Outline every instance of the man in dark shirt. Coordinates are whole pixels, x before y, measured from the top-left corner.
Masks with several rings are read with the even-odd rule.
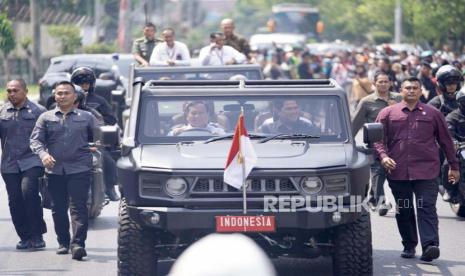
[[[89,146],[89,142],[93,142],[94,131],[99,125],[95,117],[88,112],[73,107],[76,99],[76,93],[72,83],[64,81],[57,84],[55,92],[57,107],[42,114],[38,119],[31,136],[30,141],[32,151],[40,157],[48,175],[48,189],[53,202],[52,213],[59,246],[56,254],[67,254],[71,246],[72,259],[80,260],[87,255],[85,249],[85,241],[87,236],[88,222],[88,210],[87,206],[88,194],[91,182],[92,157]],[[69,228],[68,209],[70,209],[73,237],[70,237]]]
[[[299,79],[313,79],[313,77],[312,70],[310,66],[311,58],[311,54],[308,52],[304,52],[302,55],[302,60],[300,64],[299,64],[297,68]]]
[[[45,110],[42,106],[35,104],[27,99],[27,87],[25,81],[21,79],[16,79],[8,82],[6,88],[8,100],[0,109],[0,134],[2,151],[1,162],[1,173],[6,185],[7,192],[10,211],[13,223],[20,240],[16,246],[18,250],[33,248],[41,248],[45,247],[45,243],[41,235],[46,232],[46,225],[43,218],[43,214],[39,192],[39,179],[43,174],[44,170],[39,158],[32,152],[29,146],[29,138],[33,128],[37,119]]]
[[[300,134],[319,135],[321,132],[319,128],[314,125],[311,121],[301,116],[300,108],[296,101],[297,100],[286,100],[282,101],[278,101],[274,102],[273,108],[273,112],[277,118],[272,118],[265,120],[263,124],[258,128],[258,131],[264,133],[271,133],[276,134],[280,133],[289,134]]]
[[[424,103],[427,103],[435,97],[437,96],[436,89],[436,87],[432,80],[431,75],[432,70],[431,66],[428,62],[424,61],[423,63],[422,61],[420,72],[418,76],[422,84],[422,88],[424,88],[424,94],[420,97],[420,101]]]
[[[436,209],[436,203],[438,191],[438,186],[436,180],[440,170],[440,163],[437,144],[443,149],[450,166],[448,177],[449,181],[455,183],[459,182],[459,165],[455,153],[453,144],[444,118],[438,110],[419,101],[421,94],[421,84],[418,78],[412,77],[404,80],[401,85],[402,102],[383,109],[379,114],[376,121],[384,125],[385,134],[383,142],[374,143],[376,150],[383,166],[387,171],[389,184],[397,203],[397,208],[396,218],[404,249],[401,255],[404,258],[413,258],[418,241],[417,230],[413,200],[413,194],[415,194],[418,219],[418,226],[423,252],[420,260],[429,262],[439,257],[440,253],[439,249],[438,220]]]
[[[234,48],[238,51],[245,55],[247,59],[249,59],[249,55],[251,51],[250,46],[247,40],[244,38],[234,33],[235,27],[234,21],[230,18],[226,18],[221,21],[220,26],[222,31],[225,36],[225,44]]]

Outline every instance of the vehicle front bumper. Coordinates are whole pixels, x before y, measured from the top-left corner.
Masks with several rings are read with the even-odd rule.
[[[146,226],[169,231],[198,230],[215,231],[216,227],[215,216],[239,216],[244,215],[242,210],[238,209],[190,209],[175,207],[133,207],[129,206],[128,209],[131,218],[140,224]],[[317,212],[312,212],[305,209],[298,209],[293,212],[264,212],[264,210],[252,209],[247,210],[247,215],[252,216],[257,216],[261,215],[268,216],[275,216],[276,225],[276,229],[300,229],[304,230],[315,229],[324,229],[352,222],[359,218],[363,210],[362,205],[352,205],[349,212],[325,212],[321,211]],[[158,223],[155,224],[148,219],[154,212],[158,218]]]

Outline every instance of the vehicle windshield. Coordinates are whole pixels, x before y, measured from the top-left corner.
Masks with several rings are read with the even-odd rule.
[[[299,134],[292,137],[284,135],[283,139],[304,139],[308,136],[319,137],[314,141],[323,142],[345,142],[348,137],[346,123],[343,119],[340,98],[336,96],[258,96],[236,97],[181,97],[161,98],[146,93],[141,100],[141,106],[138,130],[138,139],[141,144],[164,143],[174,143],[182,141],[205,140],[214,137],[233,133],[239,116],[242,109],[247,130],[251,134],[260,135],[256,138],[269,137],[278,134]]]
[[[172,70],[165,72],[160,72],[142,71],[137,75],[145,79],[158,80],[221,80],[238,79],[257,80],[262,79],[261,75],[259,70],[228,70],[230,71],[222,70],[210,70],[209,71],[207,67],[206,70],[201,72],[196,72],[188,71],[184,72],[180,71],[177,72]]]

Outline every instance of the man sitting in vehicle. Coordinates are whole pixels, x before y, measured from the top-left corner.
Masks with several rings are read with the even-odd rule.
[[[290,134],[304,134],[319,135],[321,131],[308,119],[301,116],[301,111],[299,106],[295,100],[281,100],[273,102],[273,117],[266,120],[263,123],[258,129],[258,132],[265,133],[271,133],[275,134],[279,133]]]
[[[208,106],[205,102],[201,101],[193,101],[185,105],[184,110],[184,115],[187,123],[179,125],[174,126],[167,136],[176,136],[180,135],[185,132],[192,131],[205,131],[206,134],[210,133],[212,135],[221,135],[225,134],[224,129],[219,125],[215,123],[209,122],[209,110]]]

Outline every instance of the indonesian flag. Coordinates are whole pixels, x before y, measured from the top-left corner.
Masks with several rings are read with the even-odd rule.
[[[244,123],[244,118],[242,113],[236,126],[235,131],[232,142],[231,148],[230,148],[224,172],[224,182],[238,189],[241,188],[245,180],[250,173],[257,161],[257,157],[253,148]]]

